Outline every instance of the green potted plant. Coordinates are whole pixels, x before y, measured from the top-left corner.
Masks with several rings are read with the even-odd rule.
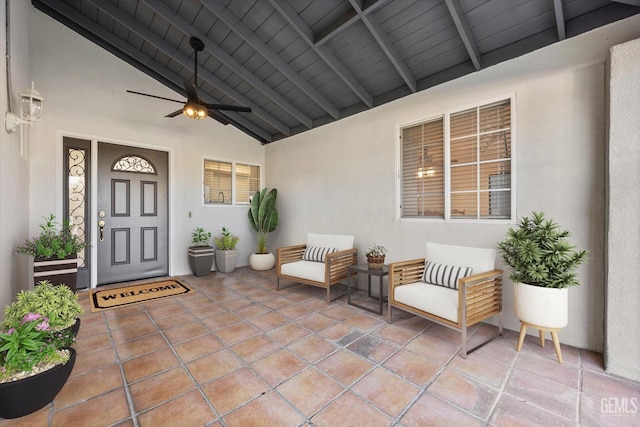
[[[52,330],[49,320],[43,313],[28,313],[21,318],[5,325],[0,333],[0,418],[17,418],[35,412],[50,403],[65,384],[72,371],[77,352],[69,346],[73,339],[69,330],[59,331]]]
[[[217,269],[219,272],[226,273],[232,272],[235,268],[237,261],[238,254],[236,248],[236,246],[239,240],[239,237],[232,234],[226,227],[222,227],[222,231],[220,236],[214,238],[216,246],[215,256]]]
[[[5,308],[3,321],[0,327],[6,330],[12,325],[21,321],[26,314],[31,313],[39,313],[46,317],[52,330],[56,331],[68,328],[72,328],[75,336],[80,326],[80,316],[85,312],[78,299],[78,295],[65,285],[55,286],[50,282],[45,280],[38,283],[33,290],[24,290],[19,292],[13,302]]]
[[[214,248],[209,243],[213,233],[207,231],[200,227],[196,227],[192,232],[192,245],[188,248],[189,263],[191,270],[196,277],[201,277],[206,276],[210,273],[214,257]]]
[[[23,244],[17,247],[16,252],[34,257],[34,284],[45,279],[55,284],[65,284],[74,292],[76,291],[77,277],[77,254],[88,246],[87,242],[74,234],[73,229],[68,220],[64,220],[62,224],[56,222],[54,214],[42,218],[46,221],[39,226],[41,230],[40,235],[24,242]]]
[[[509,228],[504,241],[498,243],[499,252],[503,260],[512,269],[509,278],[514,282],[515,310],[516,314],[521,321],[533,327],[537,326],[551,330],[565,327],[568,322],[568,287],[580,285],[575,271],[587,259],[587,250],[577,250],[566,240],[570,235],[569,231],[560,229],[560,226],[549,219],[545,219],[545,212],[533,212],[531,218],[524,216],[517,224],[516,228]]]
[[[251,255],[249,260],[251,268],[255,270],[268,270],[274,267],[275,263],[275,256],[267,251],[266,243],[269,233],[275,231],[279,222],[278,212],[276,207],[277,197],[277,190],[264,188],[261,191],[257,191],[252,198],[248,214],[249,226],[257,233],[258,241],[257,251]]]

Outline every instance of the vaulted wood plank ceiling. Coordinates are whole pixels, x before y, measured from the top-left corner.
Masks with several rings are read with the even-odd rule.
[[[217,111],[217,118],[238,128],[264,144],[302,132],[482,69],[618,20],[640,13],[640,0],[222,0],[31,0],[35,7],[177,92],[176,98],[187,97],[183,81],[194,82],[194,50],[189,40],[195,36],[204,43],[204,49],[198,53],[198,96],[207,103],[249,106],[253,112]],[[149,102],[169,102],[149,98]]]

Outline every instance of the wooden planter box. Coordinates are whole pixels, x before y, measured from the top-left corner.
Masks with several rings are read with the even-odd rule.
[[[43,280],[48,280],[54,285],[65,284],[74,292],[76,292],[78,264],[77,254],[73,254],[63,259],[36,257],[34,260],[34,285]]]

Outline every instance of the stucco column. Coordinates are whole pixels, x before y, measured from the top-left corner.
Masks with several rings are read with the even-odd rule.
[[[637,359],[640,354],[640,275],[637,270],[640,263],[640,38],[611,48],[608,65],[608,109],[607,192],[608,212],[606,249],[605,326],[605,367],[608,372],[640,381],[640,364]]]

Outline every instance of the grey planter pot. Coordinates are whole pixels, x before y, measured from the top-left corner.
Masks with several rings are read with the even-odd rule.
[[[237,250],[222,250],[216,249],[215,254],[216,264],[218,272],[227,273],[233,272],[236,266],[238,254]]]
[[[189,264],[193,274],[197,277],[202,277],[210,274],[214,256],[214,248],[210,246],[191,246],[189,249]]]

